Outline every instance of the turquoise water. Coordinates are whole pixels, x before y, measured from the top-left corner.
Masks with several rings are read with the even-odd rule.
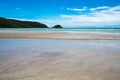
[[[119,28],[117,29],[111,29],[113,28],[106,29],[102,28],[98,29],[94,28],[89,29],[85,29],[73,28],[64,28],[60,29],[46,28],[0,28],[0,30],[8,30],[21,31],[45,31],[58,32],[62,32],[75,33],[95,33],[108,34],[119,34],[120,36],[120,29]]]

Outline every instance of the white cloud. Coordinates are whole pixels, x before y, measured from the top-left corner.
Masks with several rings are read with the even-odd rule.
[[[74,15],[63,15],[62,13],[61,17],[69,19],[68,20],[63,22],[66,23],[68,23],[63,25],[68,26],[74,27],[75,25],[75,27],[88,26],[96,26],[100,27],[107,26],[117,25],[117,27],[120,27],[120,6],[110,7],[106,6],[103,6],[99,7],[87,9],[89,10],[89,13],[86,14],[82,13],[84,14]]]
[[[85,14],[86,13],[79,14],[75,15],[77,14],[72,15],[60,14],[62,15],[58,16],[59,18],[55,20],[49,19],[45,20],[47,19],[41,20],[42,19],[29,20],[32,21],[36,21],[41,22],[46,24],[50,27],[54,26],[52,25],[60,24],[64,26],[65,27],[78,27],[76,28],[83,27],[88,27],[92,26],[101,27],[108,26],[106,27],[115,26],[120,28],[120,6],[109,7],[107,6],[100,6],[102,7],[97,7],[93,9],[95,10],[92,10],[93,8],[88,9],[88,7],[85,11],[89,12]],[[75,10],[79,12],[81,10]],[[28,20],[26,19],[20,19],[23,20]]]
[[[76,11],[84,11],[88,8],[86,7],[84,7],[80,9],[78,8],[68,8],[65,10]]]
[[[91,8],[88,10],[92,11],[101,10],[110,8],[107,6],[100,6],[102,7]]]

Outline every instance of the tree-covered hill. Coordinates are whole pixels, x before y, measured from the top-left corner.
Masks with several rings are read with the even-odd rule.
[[[37,22],[27,21],[23,21],[11,19],[1,18],[0,16],[0,28],[48,28],[48,26],[44,24]]]
[[[60,25],[56,25],[51,28],[64,28]]]

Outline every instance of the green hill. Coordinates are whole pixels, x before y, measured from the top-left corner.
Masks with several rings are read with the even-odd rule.
[[[60,25],[56,25],[51,28],[64,28]]]
[[[48,26],[44,24],[37,22],[27,21],[23,21],[11,19],[1,18],[0,16],[0,28],[48,28]]]

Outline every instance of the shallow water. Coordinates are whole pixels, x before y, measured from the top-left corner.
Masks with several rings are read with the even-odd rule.
[[[109,29],[105,28],[107,29],[103,28],[84,28],[86,29],[82,28],[84,29],[78,28],[63,28],[59,29],[47,28],[0,28],[0,31],[10,31],[8,30],[17,31],[43,31],[48,32],[46,31],[51,32],[61,32],[74,33],[85,33],[98,34],[111,34],[120,35],[120,28],[107,28]]]
[[[120,76],[120,49],[120,41],[118,40],[0,40],[0,80],[49,80],[98,80],[119,80]]]

